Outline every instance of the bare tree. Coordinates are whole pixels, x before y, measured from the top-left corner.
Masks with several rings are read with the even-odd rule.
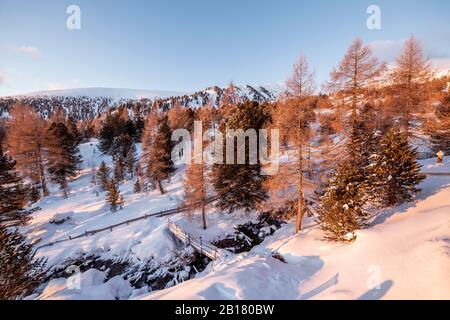
[[[193,154],[191,161],[186,170],[186,177],[184,181],[185,199],[185,204],[190,207],[190,212],[191,212],[200,207],[201,211],[202,223],[203,229],[207,229],[206,220],[206,215],[205,208],[207,195],[208,179],[207,173],[208,169],[203,158],[203,154]],[[207,130],[211,124],[211,114],[212,110],[207,107],[202,107],[197,113],[196,119],[202,122],[202,131]],[[203,147],[205,146],[205,142],[202,141]]]
[[[329,87],[332,91],[340,93],[346,103],[350,103],[352,114],[351,122],[353,131],[355,130],[358,112],[358,108],[364,100],[368,90],[380,81],[380,77],[386,69],[385,64],[380,64],[377,58],[373,56],[371,49],[368,45],[364,45],[360,38],[356,38],[347,51],[344,57],[341,61],[337,69],[335,67],[330,75],[331,79]]]
[[[282,136],[286,137],[289,142],[293,143],[296,151],[295,163],[295,167],[288,166],[288,167],[283,166],[277,176],[269,182],[269,189],[279,189],[279,183],[283,181],[286,183],[294,177],[296,177],[297,208],[296,233],[301,230],[302,219],[306,210],[303,194],[304,183],[303,172],[303,157],[304,147],[307,143],[309,138],[309,124],[314,116],[315,116],[311,109],[311,97],[314,93],[315,87],[315,79],[314,75],[310,70],[307,60],[304,56],[300,56],[297,62],[294,64],[292,73],[286,82],[287,90],[286,95],[275,109],[273,118],[274,122],[274,126],[280,129]]]
[[[402,54],[397,59],[395,68],[391,74],[391,79],[394,85],[397,101],[397,107],[401,113],[402,121],[402,125],[406,136],[410,139],[410,123],[412,119],[412,114],[419,111],[418,109],[421,104],[426,98],[426,87],[432,76],[432,72],[430,60],[424,57],[422,45],[418,40],[411,36],[405,43]]]

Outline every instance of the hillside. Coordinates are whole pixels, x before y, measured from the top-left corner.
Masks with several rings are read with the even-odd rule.
[[[311,218],[305,222],[306,228],[299,236],[294,236],[294,222],[288,222],[248,253],[232,254],[211,263],[193,278],[165,290],[150,292],[148,287],[134,288],[122,273],[112,276],[111,268],[90,268],[81,272],[81,290],[67,289],[65,278],[55,278],[39,289],[40,293],[29,298],[48,299],[235,299],[415,299],[450,298],[448,282],[449,266],[449,244],[450,176],[429,176],[421,186],[423,191],[415,202],[381,212],[373,219],[370,228],[359,231],[356,243],[340,244],[323,240],[323,233]],[[79,177],[70,183],[71,194],[68,199],[63,199],[54,185],[52,195],[37,203],[42,209],[34,214],[32,222],[22,230],[32,242],[39,246],[143,215],[177,207],[183,196],[182,179],[185,168],[179,167],[175,176],[166,185],[168,194],[160,195],[155,191],[134,194],[132,180],[120,186],[125,202],[124,208],[113,214],[109,211],[105,202],[105,194],[91,183],[91,168],[97,166],[103,160],[111,164],[111,158],[96,151],[97,140],[80,145],[83,158],[82,170]],[[131,262],[138,271],[149,263],[163,263],[177,256],[183,248],[173,238],[167,230],[167,218],[154,217],[81,238],[40,248],[37,256],[48,258],[48,267],[57,268],[70,258],[96,256],[106,260]],[[208,210],[208,230],[201,230],[198,215],[191,220],[186,214],[177,214],[169,218],[193,234],[211,242],[233,232],[233,226],[255,220],[256,214],[242,212],[226,215],[211,206]],[[446,157],[446,165],[437,166],[432,159],[422,161],[424,172],[450,172],[450,158]],[[280,254],[284,262],[272,257],[274,251]],[[380,290],[372,290],[375,284],[380,284]]]
[[[112,108],[123,105],[134,112],[143,115],[147,114],[153,104],[164,110],[170,109],[175,103],[195,109],[207,103],[218,107],[226,93],[226,88],[213,86],[202,90],[191,93],[168,91],[141,90],[110,88],[86,88],[46,91],[38,92],[14,96],[0,97],[0,118],[7,117],[12,106],[16,104],[32,105],[43,118],[49,118],[54,113],[56,108],[61,108],[76,121],[89,121],[108,112]],[[236,86],[235,94],[238,99],[262,102],[274,101],[282,91],[282,87],[276,85],[266,86],[258,86],[243,85]]]

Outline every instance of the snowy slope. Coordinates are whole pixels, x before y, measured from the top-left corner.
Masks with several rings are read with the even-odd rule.
[[[334,243],[323,240],[323,234],[313,221],[309,221],[304,231],[298,236],[292,236],[295,229],[294,223],[287,224],[249,253],[231,257],[214,264],[212,272],[205,272],[202,276],[172,288],[142,296],[141,299],[380,299],[450,299],[450,176],[434,176],[429,178],[421,185],[423,192],[415,202],[382,212],[374,220],[370,228],[358,232],[357,242],[349,244]],[[277,251],[283,256],[287,264],[271,257],[272,251]],[[447,165],[440,168],[450,173],[450,158],[446,158]]]
[[[81,274],[82,289],[78,290],[68,289],[66,278],[55,279],[42,288],[41,294],[31,297],[41,299],[229,299],[420,299],[450,299],[450,263],[449,259],[450,219],[450,176],[431,176],[422,184],[423,192],[415,202],[381,212],[373,220],[372,227],[358,232],[357,241],[347,245],[323,240],[323,234],[313,220],[305,221],[306,229],[298,236],[294,236],[294,222],[286,224],[273,235],[247,253],[233,255],[211,264],[197,277],[169,289],[148,293],[146,289],[134,290],[129,282],[117,276],[106,281],[106,271],[91,269]],[[111,158],[96,150],[97,140],[80,145],[83,161],[81,175],[70,184],[71,196],[63,200],[56,187],[52,185],[52,195],[37,204],[43,209],[34,214],[32,223],[22,229],[30,241],[36,242],[40,239],[39,245],[103,227],[148,213],[177,207],[183,195],[182,181],[183,167],[165,186],[169,193],[162,195],[155,191],[133,195],[133,180],[119,186],[126,202],[123,209],[113,214],[107,208],[104,191],[98,193],[98,187],[90,183],[92,167],[98,167],[101,161],[111,164]],[[168,232],[166,218],[151,218],[86,237],[39,249],[37,256],[49,258],[47,267],[54,266],[81,253],[94,253],[105,259],[126,259],[138,264],[151,257],[161,260],[173,256],[178,246]],[[254,213],[247,214],[239,212],[232,215],[225,215],[211,206],[208,210],[208,230],[201,230],[199,216],[195,214],[191,221],[184,213],[170,218],[193,234],[209,242],[222,237],[233,230],[233,225],[255,219]],[[446,157],[444,165],[436,165],[433,159],[422,161],[426,172],[450,172],[450,158]],[[280,252],[287,264],[271,257],[274,251]],[[59,226],[50,221],[71,217]],[[380,289],[373,289],[378,284]]]

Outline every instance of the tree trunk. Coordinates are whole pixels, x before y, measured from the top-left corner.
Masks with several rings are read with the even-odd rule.
[[[201,205],[202,214],[202,218],[203,228],[205,231],[207,228],[206,224],[205,207],[205,201],[203,197]]]
[[[48,188],[47,188],[45,179],[44,168],[40,156],[39,158],[39,180],[42,189],[42,193],[44,197],[48,196],[49,194]]]
[[[302,170],[303,172],[302,163],[302,148],[300,143],[299,141],[298,152],[298,179],[297,183],[298,197],[298,205],[297,203],[298,209],[297,213],[296,226],[296,233],[300,232],[301,230],[303,214],[303,194],[302,190],[303,184],[303,179]]]
[[[161,194],[165,194],[165,190],[163,189],[162,184],[160,180],[157,180],[157,185],[159,190]]]

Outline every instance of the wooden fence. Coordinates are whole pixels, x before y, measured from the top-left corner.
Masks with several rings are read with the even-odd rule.
[[[52,246],[56,244],[73,240],[94,235],[101,232],[108,231],[113,231],[113,229],[124,225],[128,225],[137,221],[144,220],[153,217],[164,217],[183,212],[190,208],[186,206],[179,206],[179,207],[154,213],[147,213],[141,216],[123,221],[118,223],[101,228],[86,231],[83,233],[73,236],[69,236],[66,238],[47,243],[37,247],[36,250],[46,247]],[[218,198],[217,196],[213,196],[208,198],[206,202],[208,204],[217,200]]]
[[[175,237],[185,244],[193,247],[196,251],[212,260],[216,260],[219,256],[219,249],[215,246],[207,242],[203,241],[201,237],[198,238],[185,231],[172,221],[168,220],[168,228]]]

